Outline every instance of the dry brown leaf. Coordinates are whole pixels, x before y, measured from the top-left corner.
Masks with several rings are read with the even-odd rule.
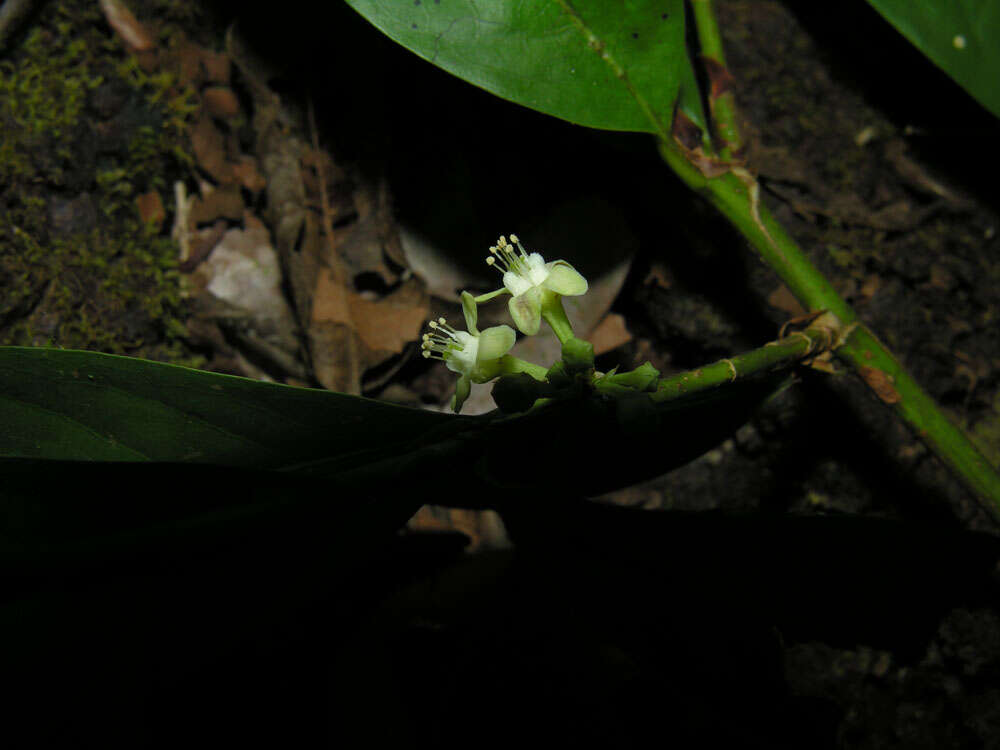
[[[227,86],[211,86],[202,91],[202,103],[206,111],[211,115],[220,119],[232,118],[238,115],[240,111],[239,101],[233,91]]]
[[[308,331],[310,357],[315,377],[324,387],[330,390],[357,395],[361,393],[361,378],[356,353],[358,349],[357,334],[350,325],[328,321],[310,323]]]
[[[231,77],[231,65],[229,56],[224,52],[217,52],[204,48],[183,36],[178,42],[172,56],[175,60],[176,70],[181,83],[197,88],[205,84],[229,85]]]
[[[786,285],[781,284],[768,296],[767,301],[772,307],[783,311],[794,317],[801,317],[807,315],[807,311],[789,289]]]
[[[900,401],[901,397],[894,387],[892,377],[886,373],[876,368],[869,366],[863,366],[858,369],[859,374],[880,400],[887,404],[894,404]]]
[[[258,169],[257,161],[253,156],[241,155],[237,161],[232,164],[232,168],[234,176],[240,185],[255,195],[261,192],[266,186],[266,181]]]
[[[220,184],[232,181],[233,177],[232,169],[227,160],[225,138],[223,134],[216,126],[208,115],[203,115],[191,130],[191,143],[198,165],[215,180]]]
[[[166,217],[165,209],[160,195],[156,190],[142,194],[136,198],[137,209],[142,223],[152,224],[158,231]]]
[[[416,532],[460,532],[470,539],[465,549],[467,554],[488,549],[501,549],[510,547],[510,541],[500,516],[495,511],[452,508],[425,505],[420,508],[407,524],[407,529]]]
[[[626,326],[624,317],[617,313],[609,313],[593,330],[586,339],[593,345],[595,355],[600,355],[613,350],[631,341],[632,337]]]
[[[384,354],[395,355],[402,353],[410,343],[419,339],[424,322],[428,319],[429,308],[427,296],[419,279],[411,279],[395,291],[378,301],[368,300],[360,296],[356,297],[353,312],[356,326],[362,341],[372,352],[366,364],[370,368],[386,358]]]
[[[229,56],[224,52],[217,52],[203,48],[198,58],[206,80],[212,83],[226,85],[230,84],[231,72],[231,64]]]
[[[359,394],[364,371],[398,357],[417,339],[428,313],[427,294],[420,280],[413,278],[398,286],[392,293],[378,300],[358,293],[353,284],[358,273],[375,271],[390,285],[399,283],[399,277],[387,267],[384,258],[400,254],[386,194],[349,183],[343,171],[319,144],[318,134],[305,128],[297,115],[283,107],[280,98],[268,88],[263,66],[247,50],[233,28],[227,34],[227,48],[253,101],[253,119],[259,163],[243,160],[236,154],[229,154],[234,178],[247,188],[264,188],[269,222],[274,230],[275,242],[286,270],[298,318],[305,325],[314,377],[327,389]],[[360,190],[371,196],[359,209],[353,202]],[[359,219],[342,228],[332,228],[357,213]],[[380,378],[392,368],[380,368]],[[312,144],[304,135],[312,132]]]
[[[235,186],[228,186],[214,189],[199,197],[193,199],[189,214],[189,225],[192,229],[207,224],[211,224],[220,219],[225,219],[233,222],[240,221],[243,217],[245,207],[239,188]]]
[[[182,38],[178,44],[176,54],[177,73],[181,84],[197,87],[204,82],[204,70],[201,63],[203,48],[186,38]]]
[[[369,300],[337,283],[329,269],[323,269],[320,273],[314,294],[312,312],[312,323],[338,323],[347,325],[356,331],[362,344],[374,353],[400,354],[407,345],[418,338],[428,314],[427,300],[400,299],[401,295],[390,295],[380,301]],[[365,362],[366,366],[374,366],[374,362]]]
[[[348,289],[336,280],[329,269],[323,268],[319,272],[313,294],[311,323],[333,322],[351,324],[351,306],[349,301],[350,293]]]
[[[142,52],[150,50],[154,47],[155,42],[152,36],[121,0],[100,0],[100,6],[109,24],[119,36],[131,52]]]

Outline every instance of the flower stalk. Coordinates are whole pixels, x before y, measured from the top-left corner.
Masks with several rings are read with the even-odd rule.
[[[549,294],[543,301],[541,312],[542,317],[551,328],[559,340],[561,344],[565,344],[574,337],[572,327],[566,314],[560,296]]]

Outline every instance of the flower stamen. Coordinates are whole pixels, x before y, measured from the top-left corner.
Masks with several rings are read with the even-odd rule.
[[[556,314],[553,310],[557,307],[561,310],[561,296],[582,296],[588,289],[587,280],[569,264],[561,260],[547,262],[539,252],[527,252],[517,235],[511,234],[510,241],[504,236],[500,236],[498,242],[490,248],[487,264],[498,269],[502,273],[503,289],[474,299],[482,302],[504,291],[511,295],[508,306],[517,327],[528,336],[538,333],[544,307],[550,317]],[[567,325],[560,328],[560,338],[573,335]]]
[[[497,244],[489,248],[491,256],[486,259],[487,264],[491,266],[496,265],[501,273],[525,274],[528,270],[527,262],[529,257],[526,251],[519,241],[516,235],[511,235],[511,240],[514,244],[508,243],[506,236],[500,236]]]
[[[462,347],[462,342],[458,331],[448,324],[445,318],[441,317],[437,321],[431,320],[428,325],[434,333],[425,333],[422,337],[422,357],[427,358],[434,358],[444,361],[446,353],[450,354],[454,350]]]

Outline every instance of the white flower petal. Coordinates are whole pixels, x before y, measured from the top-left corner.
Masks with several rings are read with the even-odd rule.
[[[522,276],[512,271],[506,271],[503,276],[503,282],[506,289],[515,297],[528,291],[532,286],[531,282],[526,279]]]
[[[479,338],[463,331],[456,331],[453,335],[455,343],[449,346],[444,355],[445,363],[449,370],[466,376],[472,371],[476,364],[478,356]]]
[[[539,269],[544,268],[546,264],[542,255],[536,252],[534,252],[527,255],[525,262],[529,269]]]
[[[519,330],[526,335],[535,335],[539,332],[541,317],[541,290],[537,287],[532,287],[522,294],[513,297],[509,302],[509,310],[512,317]]]

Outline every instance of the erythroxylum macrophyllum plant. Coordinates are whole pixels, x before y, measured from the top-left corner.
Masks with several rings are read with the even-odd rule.
[[[842,366],[855,370],[878,398],[888,405],[962,480],[996,522],[1000,524],[1000,474],[911,377],[893,353],[873,334],[763,203],[761,185],[745,160],[746,149],[735,107],[738,84],[728,70],[712,0],[637,0],[625,4],[594,0],[508,0],[389,4],[372,0],[347,0],[348,4],[390,38],[431,63],[506,100],[584,127],[651,134],[666,167],[728,220],[776,274],[829,337],[829,347]],[[1000,115],[999,5],[989,0],[867,0],[885,18],[992,113]],[[535,335],[543,318],[550,324],[565,345],[572,332],[564,328],[554,301],[565,295],[583,293],[585,285],[568,265],[547,262],[518,248],[497,244],[494,263],[502,270],[512,318],[525,335]],[[511,389],[498,383],[504,401]],[[672,390],[659,384],[657,398]],[[598,379],[593,385],[610,386],[613,381]],[[837,13],[837,4],[828,2],[828,13]]]
[[[853,370],[953,469],[993,517],[1000,522],[1000,477],[855,313],[765,206],[760,185],[746,163],[722,43],[710,0],[640,0],[623,4],[592,0],[508,0],[401,3],[347,0],[358,12],[403,46],[455,75],[510,101],[585,127],[651,134],[667,168],[729,221],[811,314],[806,327],[758,349],[665,378],[648,364],[627,373],[596,373],[592,348],[573,334],[561,298],[587,292],[587,281],[566,261],[547,262],[512,237],[491,248],[489,263],[502,272],[502,288],[477,297],[464,293],[465,331],[436,319],[422,343],[424,356],[440,359],[459,377],[453,407],[459,412],[472,384],[494,381],[495,412],[475,417],[406,408],[337,393],[271,384],[92,352],[0,347],[0,511],[15,522],[0,529],[0,574],[15,578],[80,567],[81,561],[152,547],[151,540],[200,538],[214,551],[215,535],[256,529],[263,540],[282,523],[291,541],[308,525],[330,530],[323,549],[356,550],[396,529],[425,502],[487,504],[499,499],[599,494],[671,470],[720,443],[787,379],[784,370],[827,349]],[[900,0],[868,0],[997,115],[996,3],[913,3]],[[505,325],[478,330],[477,306],[505,294],[513,325],[526,336],[536,335],[545,320],[562,342],[562,358],[548,367],[511,356],[515,329]],[[83,503],[78,487],[101,487],[100,498]],[[448,467],[444,489],[441,473],[426,467]]]

